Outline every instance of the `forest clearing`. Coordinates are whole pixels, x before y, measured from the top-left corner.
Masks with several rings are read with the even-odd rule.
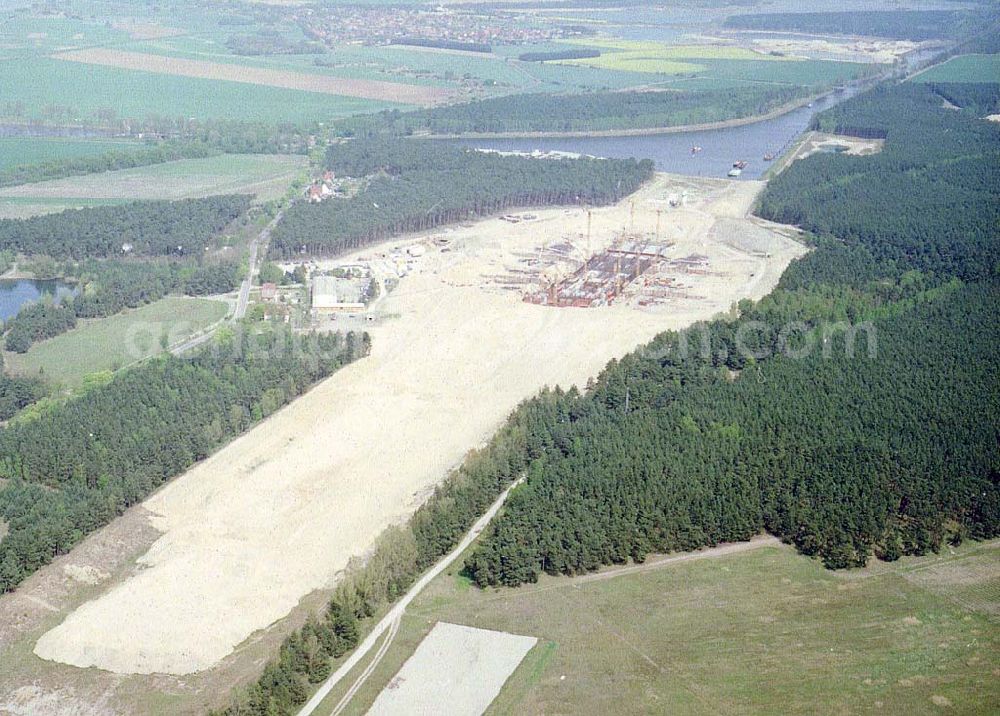
[[[789,261],[805,252],[802,246],[744,219],[761,185],[658,175],[652,183],[616,206],[592,210],[592,251],[603,250],[629,225],[652,233],[660,209],[663,236],[673,243],[672,256],[703,255],[711,270],[687,275],[688,293],[641,309],[633,299],[593,309],[560,309],[528,303],[490,278],[518,261],[517,253],[536,252],[567,237],[582,245],[586,229],[585,211],[563,208],[536,210],[532,219],[515,224],[497,217],[371,248],[343,261],[420,242],[429,248],[419,264],[380,304],[386,319],[374,325],[372,356],[348,366],[142,503],[159,535],[139,561],[140,569],[121,581],[112,579],[86,592],[96,597],[78,608],[41,638],[33,649],[45,659],[126,674],[159,673],[189,674],[211,668],[254,634],[286,616],[308,593],[329,587],[352,555],[362,555],[384,528],[407,517],[470,448],[482,444],[519,402],[546,385],[580,385],[607,362],[660,332],[725,312],[741,297],[759,298],[769,292]],[[185,678],[181,698],[206,687],[215,673],[238,668],[243,648],[213,671]],[[107,688],[120,683],[122,695],[138,690],[141,678],[104,674],[83,688]],[[748,250],[737,248],[732,224],[742,225],[757,238]],[[44,671],[56,667],[29,656],[21,668]],[[686,190],[685,205],[670,209],[670,198]],[[768,252],[759,251],[766,235]],[[43,631],[36,623],[32,640]]]
[[[630,712],[660,713],[666,703],[676,713],[855,713],[879,710],[895,713],[937,713],[946,704],[960,714],[996,711],[996,694],[983,698],[994,678],[999,645],[993,625],[1000,586],[1000,543],[968,543],[922,557],[906,557],[894,563],[876,562],[852,572],[833,572],[789,547],[767,539],[729,546],[746,548],[732,554],[716,554],[726,547],[705,549],[623,567],[613,566],[579,577],[541,575],[538,583],[513,589],[478,590],[459,574],[460,562],[433,581],[408,609],[391,647],[341,715],[364,715],[437,621],[537,636],[538,641],[492,703],[491,713],[615,713],[626,703]],[[349,685],[366,666],[364,661],[343,680]],[[325,704],[337,703],[343,689],[332,692]]]
[[[35,375],[41,372],[64,387],[77,388],[89,374],[120,368],[163,351],[163,343],[171,346],[214,325],[226,316],[229,307],[225,302],[191,297],[169,296],[152,303],[112,316],[87,320],[69,332],[35,344],[24,354],[5,353],[4,362],[14,374]]]
[[[447,99],[450,94],[446,89],[374,80],[353,80],[322,75],[244,66],[100,48],[93,48],[62,53],[53,56],[60,60],[187,77],[245,83],[342,96],[416,104],[430,104]]]

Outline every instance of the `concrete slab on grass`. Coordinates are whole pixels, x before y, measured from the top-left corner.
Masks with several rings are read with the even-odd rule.
[[[451,716],[480,716],[499,693],[503,685],[537,641],[535,638],[447,623],[439,621],[378,697],[368,714],[378,716],[414,716],[447,713]]]

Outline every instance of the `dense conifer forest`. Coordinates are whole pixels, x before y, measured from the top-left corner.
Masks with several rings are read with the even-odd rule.
[[[936,82],[930,84],[931,90],[948,102],[973,116],[980,117],[1000,112],[1000,77],[997,83],[989,84],[951,83]]]
[[[42,254],[58,259],[79,259],[120,256],[124,253],[145,256],[200,254],[219,232],[248,209],[252,200],[250,195],[226,195],[175,201],[140,201],[119,205],[76,209],[24,219],[0,219],[0,249],[30,254]]]
[[[22,409],[42,398],[46,393],[46,387],[42,381],[36,378],[16,376],[8,376],[2,372],[3,367],[2,354],[0,354],[0,420],[7,421]]]
[[[362,136],[385,133],[404,135],[419,133],[442,134],[551,132],[580,132],[656,128],[700,124],[764,114],[792,101],[816,93],[815,87],[764,85],[717,90],[642,92],[605,91],[582,94],[559,94],[537,93],[520,94],[409,112],[385,111],[376,115],[350,118],[337,122],[333,127],[347,136]]]
[[[757,213],[774,221],[799,225],[815,234],[836,237],[848,249],[867,256],[894,276],[912,269],[971,280],[992,276],[1000,259],[997,229],[1000,224],[1000,125],[980,119],[975,113],[957,112],[942,107],[942,99],[933,86],[907,83],[881,87],[844,102],[814,119],[815,130],[886,139],[883,151],[865,158],[823,153],[795,163],[768,185]],[[996,90],[979,85],[950,85],[953,98],[977,104]],[[823,261],[814,262],[820,270],[830,270]]]
[[[545,572],[573,574],[648,554],[744,539],[766,528],[832,567],[862,565],[873,553],[884,560],[939,549],[943,542],[994,536],[1000,531],[1000,343],[997,208],[999,132],[987,122],[942,108],[932,90],[906,85],[876,89],[818,116],[818,129],[887,138],[884,153],[870,157],[818,155],[797,162],[764,190],[760,212],[823,233],[816,250],[790,267],[776,292],[755,305],[742,304],[736,322],[719,321],[663,337],[607,369],[587,395],[553,393],[545,398],[552,416],[529,440],[528,483],[517,491],[466,566],[477,583],[517,585]]]
[[[23,579],[161,485],[300,394],[334,370],[368,353],[368,334],[315,334],[298,337],[283,329],[261,334],[224,332],[214,344],[190,358],[161,357],[119,374],[75,399],[23,414],[0,431],[0,515],[8,524],[9,532],[0,543],[0,593],[15,588]]]
[[[339,175],[368,178],[363,188],[351,198],[332,197],[319,204],[298,203],[291,206],[272,233],[271,254],[282,258],[301,253],[328,255],[348,251],[402,232],[423,230],[447,223],[498,212],[512,207],[584,203],[594,205],[611,203],[636,190],[654,171],[651,161],[578,159],[548,160],[477,152],[440,142],[377,138],[350,140],[330,147],[325,164]]]

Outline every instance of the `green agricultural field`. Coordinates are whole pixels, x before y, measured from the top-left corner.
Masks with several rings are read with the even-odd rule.
[[[123,41],[129,38],[127,33],[107,27],[103,22],[78,20],[65,17],[52,17],[16,15],[10,17],[4,16],[0,25],[0,60],[12,57],[33,57],[66,48],[97,45]]]
[[[577,66],[583,66],[606,70],[666,74],[671,75],[697,73],[705,69],[701,65],[680,61],[672,57],[665,55],[654,49],[631,51],[613,51],[603,52],[599,57],[568,60],[553,60],[551,64],[561,64]]]
[[[282,196],[295,179],[306,171],[307,157],[295,155],[220,155],[201,159],[188,159],[129,169],[59,179],[0,189],[0,217],[22,217],[31,213],[49,213],[71,207],[145,199],[178,199],[237,193],[255,194],[259,200],[268,200]]]
[[[462,74],[476,69],[476,61],[500,65],[494,60],[473,58],[466,69],[452,58],[429,57],[429,63],[422,60],[421,55],[432,55],[402,48],[345,46],[321,55],[273,55],[246,56],[233,54],[224,44],[202,38],[188,37],[173,37],[164,39],[131,43],[121,48],[134,52],[268,69],[283,70],[361,80],[376,80],[430,86],[456,87]],[[454,76],[452,80],[444,79],[443,73],[449,70]]]
[[[3,137],[0,140],[0,171],[21,165],[40,163],[53,160],[100,155],[107,153],[131,149],[140,149],[144,146],[133,141],[100,139],[90,140],[54,138]]]
[[[141,118],[152,115],[271,122],[314,122],[392,107],[404,109],[407,105],[237,82],[160,74],[39,57],[29,60],[0,60],[0,95],[5,103],[21,103],[25,117],[50,117],[60,107],[58,117],[70,119],[92,117],[101,109],[110,109],[119,116]]]
[[[733,81],[787,84],[822,87],[842,83],[872,73],[881,71],[885,67],[880,65],[836,61],[810,60],[775,61],[761,59],[753,60],[702,59],[697,61],[704,66],[706,70],[699,77]]]
[[[742,47],[717,45],[668,45],[652,42],[601,39],[572,41],[576,44],[601,50],[601,57],[554,61],[546,64],[574,65],[612,70],[671,75],[694,75],[698,78],[724,83],[762,82],[811,86],[824,86],[852,79],[877,67],[855,63],[768,56]]]
[[[4,353],[5,366],[14,374],[33,375],[41,372],[51,381],[70,388],[79,386],[87,374],[116,369],[161,352],[161,337],[166,333],[169,344],[180,342],[225,317],[228,305],[220,301],[182,297],[167,297],[151,304],[106,318],[81,321],[77,328],[56,337],[34,344],[26,354]]]
[[[506,684],[487,714],[592,713],[755,714],[878,713],[997,713],[1000,709],[1000,686],[995,674],[1000,658],[1000,634],[995,627],[1000,611],[1000,541],[949,548],[940,555],[875,564],[863,570],[834,572],[784,546],[764,546],[752,551],[667,565],[649,571],[605,579],[544,577],[536,584],[516,589],[480,590],[453,572],[437,578],[408,610],[390,650],[344,713],[363,714],[437,620],[539,637],[539,641]],[[323,703],[332,707],[366,664],[367,658]]]
[[[934,66],[914,77],[912,81],[919,82],[1000,83],[1000,54],[973,54],[954,57],[939,65]]]
[[[593,67],[548,63],[523,63],[516,60],[518,53],[529,51],[527,47],[497,48],[497,53],[478,55],[452,53],[431,49],[397,46],[345,46],[334,48],[324,55],[245,57],[229,54],[224,45],[198,38],[178,37],[129,45],[128,50],[281,70],[287,70],[362,80],[377,80],[422,85],[461,88],[470,80],[480,82],[487,95],[527,91],[564,91],[571,89],[625,88],[653,83],[648,73],[615,71]],[[561,49],[559,45],[546,45],[550,49]]]

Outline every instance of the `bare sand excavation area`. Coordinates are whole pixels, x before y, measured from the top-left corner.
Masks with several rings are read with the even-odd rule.
[[[411,104],[429,104],[445,100],[452,94],[447,89],[373,80],[348,79],[323,75],[213,62],[102,48],[90,48],[64,52],[52,56],[62,60],[148,72],[206,79],[231,81],[328,94]]]
[[[582,209],[543,209],[419,235],[371,248],[345,260],[378,261],[419,244],[411,269],[378,304],[371,355],[342,370],[148,499],[144,505],[160,535],[138,562],[143,568],[118,583],[106,585],[38,640],[33,651],[43,659],[123,673],[187,674],[211,668],[256,632],[283,618],[309,593],[331,585],[352,556],[364,554],[386,527],[406,518],[469,450],[484,443],[517,404],[547,385],[581,385],[605,365],[660,332],[728,311],[737,299],[768,294],[791,259],[805,252],[800,244],[746,216],[761,184],[660,176],[619,205],[592,210],[590,239]],[[580,272],[611,264],[625,272],[630,259],[608,252],[638,239],[660,246],[630,285],[617,278],[618,298],[609,305],[586,308],[544,305],[547,296],[574,298]],[[527,268],[547,264],[533,279]]]

